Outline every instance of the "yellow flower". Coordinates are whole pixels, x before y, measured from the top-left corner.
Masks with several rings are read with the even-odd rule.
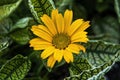
[[[86,43],[88,41],[87,34],[86,36],[87,32],[83,30],[85,30],[90,26],[89,23],[89,21],[84,21],[83,19],[79,19],[75,20],[72,24],[73,12],[70,10],[66,10],[63,17],[62,14],[58,13],[58,10],[56,9],[54,10],[53,10],[51,14],[51,19],[48,15],[44,14],[41,18],[41,19],[44,24],[45,25],[37,25],[32,26],[32,32],[38,37],[31,40],[30,41],[30,47],[33,47],[35,51],[36,50],[44,50],[41,54],[41,58],[44,59],[48,58],[47,65],[47,66],[52,68],[56,62],[56,61],[60,62],[64,57],[64,60],[68,63],[73,62],[73,54],[71,53],[79,54],[79,52],[80,50],[84,52],[85,52],[85,50],[84,46],[80,45],[80,42],[82,42]]]

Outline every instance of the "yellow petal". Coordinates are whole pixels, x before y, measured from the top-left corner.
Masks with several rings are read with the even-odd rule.
[[[78,19],[74,21],[68,29],[68,33],[70,37],[80,26],[83,22],[83,19]]]
[[[54,59],[59,62],[62,60],[63,54],[63,50],[56,49],[55,53],[54,54]]]
[[[35,38],[31,40],[30,40],[29,44],[30,42],[30,47],[33,47],[35,51],[36,50],[41,50],[45,49],[50,46],[52,46],[52,44],[51,43],[39,38]]]
[[[79,54],[80,49],[78,45],[74,44],[69,44],[71,45],[67,45],[69,46],[65,49],[67,50],[74,53]]]
[[[67,63],[71,62],[69,61],[73,62],[73,54],[70,52],[66,50],[64,50],[64,58]]]
[[[78,31],[83,31],[87,29],[90,25],[90,23],[89,25],[90,21],[88,21],[84,22],[79,28]]]
[[[56,18],[58,14],[58,10],[57,9],[53,9],[55,10],[52,10],[51,16],[53,21],[56,27],[56,19],[58,18]]]
[[[46,32],[50,35],[53,36],[52,34],[48,29],[48,28],[42,25],[38,25],[38,28]]]
[[[64,32],[64,19],[62,15],[63,14],[58,14],[56,18],[58,19],[56,19],[57,29],[59,33]]]
[[[86,33],[87,35],[87,32],[78,32],[74,34],[71,36],[71,38],[72,40],[84,37],[87,37]]]
[[[65,26],[64,24],[65,28],[65,32],[67,32],[68,29],[66,28],[70,27],[72,21],[73,15],[73,14],[72,10],[66,10],[64,14],[64,22]]]
[[[88,40],[86,33],[87,35],[87,32],[78,32],[74,33],[71,37],[71,41],[72,43],[75,42],[87,42]]]
[[[45,14],[44,13],[43,17],[41,17],[42,22],[47,26],[50,32],[54,35],[57,33],[56,28],[51,18]]]
[[[30,41],[31,46],[32,45],[36,45],[47,44],[51,44],[51,43],[47,41],[40,38],[35,38],[31,40]]]
[[[55,47],[53,46],[49,46],[51,47],[46,48],[41,54],[42,59],[44,59],[48,57],[54,53],[55,49]]]
[[[85,47],[79,44],[78,47],[79,45],[80,51],[81,49],[84,53],[86,51]]]
[[[83,42],[86,43],[90,40],[86,37],[84,38],[85,37],[81,38],[80,38],[72,40],[71,43],[79,42]]]
[[[53,45],[44,44],[40,44],[42,45],[37,45],[31,46],[29,46],[34,48],[34,50],[42,50],[47,49],[47,48],[52,46]]]
[[[48,59],[47,64],[48,67],[53,68],[54,65],[56,61],[53,56],[52,54]]]
[[[52,37],[46,32],[38,28],[38,26],[32,26],[32,29],[31,29],[34,34],[47,41],[50,42],[52,41]]]

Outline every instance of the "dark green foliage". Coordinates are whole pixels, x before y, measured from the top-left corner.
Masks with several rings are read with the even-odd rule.
[[[120,50],[120,45],[118,45],[106,42],[98,41],[89,41],[88,43],[84,45],[86,48],[86,53],[80,54],[80,57],[83,57],[87,59],[92,65],[93,66],[95,67],[100,65],[110,60],[114,59],[115,54],[119,52]]]
[[[30,69],[31,66],[31,62],[26,58],[28,57],[24,57],[21,55],[16,55],[15,57],[5,63],[0,70],[0,80],[22,80],[27,73]]]
[[[33,14],[34,17],[37,21],[39,24],[41,22],[40,18],[43,14],[47,14],[50,15],[51,11],[53,8],[53,7],[49,0],[28,0],[28,4],[32,14]]]
[[[120,45],[117,45],[110,43],[99,41],[92,41],[88,42],[88,43],[83,46],[85,46],[87,50],[86,49],[86,53],[82,53],[78,56],[75,57],[75,61],[71,64],[70,69],[70,77],[66,78],[68,80],[78,80],[76,79],[81,80],[86,80],[91,78],[91,80],[93,80],[94,77],[95,80],[99,80],[99,79],[101,80],[101,78],[103,79],[104,74],[108,72],[114,64],[115,62],[120,60],[119,57],[120,59],[119,55],[120,57]],[[84,59],[81,59],[82,58]]]
[[[22,0],[19,0],[13,3],[9,3],[9,4],[5,2],[5,4],[3,4],[4,2],[1,4],[3,6],[0,6],[0,20],[2,20],[2,19],[7,17],[8,16],[18,7]],[[7,0],[5,0],[5,1],[6,1]],[[2,2],[2,1],[1,0],[1,2]]]

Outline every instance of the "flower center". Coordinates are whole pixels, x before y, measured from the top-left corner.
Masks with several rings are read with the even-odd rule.
[[[70,38],[67,34],[61,33],[60,34],[56,34],[53,38],[53,41],[52,42],[55,47],[59,49],[64,49],[69,45],[71,41],[70,42]]]

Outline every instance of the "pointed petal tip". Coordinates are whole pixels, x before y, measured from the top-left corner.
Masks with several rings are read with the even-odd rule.
[[[56,61],[53,56],[52,54],[48,59],[47,64],[47,65],[49,68],[53,68],[56,62]]]

